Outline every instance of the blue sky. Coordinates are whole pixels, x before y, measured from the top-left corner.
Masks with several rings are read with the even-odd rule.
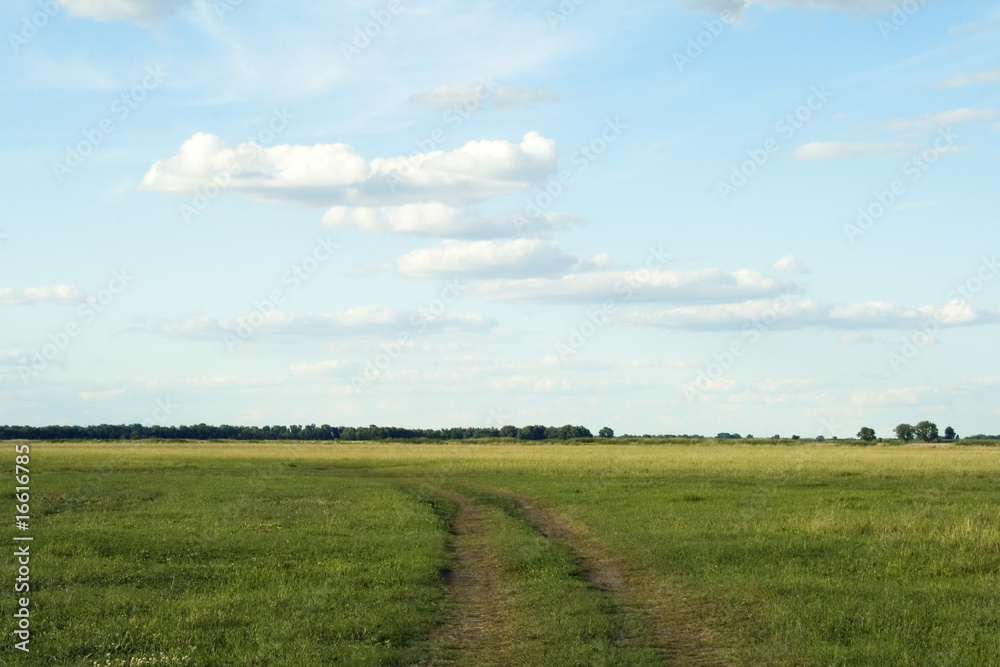
[[[0,261],[0,424],[94,423],[387,424],[422,427],[577,423],[618,432],[852,436],[864,424],[886,437],[898,422],[928,419],[966,435],[1000,430],[1000,358],[995,353],[1000,296],[997,174],[1000,158],[1000,11],[989,2],[814,0],[647,2],[276,2],[269,0],[66,0],[7,2],[0,11],[3,28]]]

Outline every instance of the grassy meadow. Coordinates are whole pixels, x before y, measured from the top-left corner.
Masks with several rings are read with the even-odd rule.
[[[179,443],[33,443],[32,448],[32,651],[28,656],[12,647],[14,593],[0,596],[7,639],[0,650],[0,665],[116,666],[121,665],[661,665],[1000,665],[1000,449],[976,446],[847,446],[840,444],[611,444]],[[9,555],[1,565],[12,576],[15,562]]]

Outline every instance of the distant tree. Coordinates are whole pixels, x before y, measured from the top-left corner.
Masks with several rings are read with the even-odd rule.
[[[822,442],[825,441],[825,437],[823,435],[819,435],[815,438],[818,442]]]
[[[772,437],[772,439],[777,440],[781,439],[781,436],[778,434],[774,434]]]
[[[907,442],[913,439],[916,434],[914,427],[907,423],[901,423],[895,428],[895,432],[898,439]]]
[[[862,427],[858,433],[857,438],[865,442],[872,442],[876,441],[876,434],[873,428],[867,427]]]
[[[546,427],[539,425],[530,425],[520,428],[517,434],[517,439],[528,440],[541,440],[545,438],[546,434]]]
[[[612,428],[606,427],[602,427],[599,431],[599,437],[604,438],[614,438],[614,432]]]
[[[944,438],[947,440],[951,440],[956,439],[957,434],[951,426],[947,426],[944,432]]]
[[[505,425],[499,430],[500,437],[509,438],[516,438],[518,434],[518,428],[512,425]]]
[[[915,435],[925,442],[929,442],[936,441],[939,436],[938,428],[936,424],[925,420],[918,423],[914,429]]]

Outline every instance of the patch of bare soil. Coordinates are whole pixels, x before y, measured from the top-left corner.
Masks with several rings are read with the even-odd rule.
[[[467,497],[435,488],[436,493],[454,502],[458,508],[452,528],[453,536],[451,548],[455,564],[448,576],[448,590],[444,603],[447,612],[445,621],[430,637],[434,656],[429,665],[504,665],[505,648],[510,645],[510,637],[506,635],[502,602],[505,595],[502,584],[501,575],[495,556],[486,546],[486,522],[482,510]]]

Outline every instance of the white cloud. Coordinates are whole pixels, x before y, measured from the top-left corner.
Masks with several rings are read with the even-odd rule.
[[[877,343],[883,343],[890,342],[886,339],[866,334],[849,333],[841,335],[839,340],[846,345],[870,344]]]
[[[38,303],[75,304],[82,303],[86,298],[86,294],[77,288],[65,285],[59,285],[51,287],[41,287],[18,289],[8,288],[0,289],[0,304],[7,305],[32,305]]]
[[[941,82],[940,86],[951,88],[963,87],[971,85],[989,83],[995,83],[1000,82],[1000,68],[996,68],[998,69],[975,73],[960,73],[953,76],[946,80]]]
[[[359,207],[337,206],[330,208],[323,216],[324,224],[334,227],[354,226],[370,233],[394,233],[421,236],[460,238],[493,238],[532,235],[546,235],[557,229],[563,229],[585,222],[581,216],[561,213],[546,213],[527,220],[523,215],[515,219],[515,212],[500,212],[484,215],[474,207],[455,207],[436,202],[428,202],[389,207]]]
[[[283,384],[283,380],[272,380],[265,378],[249,378],[223,374],[179,380],[153,379],[144,382],[146,388],[157,388],[183,386],[197,388],[257,387],[266,385]]]
[[[917,386],[880,391],[872,390],[860,390],[852,393],[849,400],[852,405],[861,406],[896,405],[908,405],[917,404],[920,400],[922,395],[931,391],[931,387],[923,386]]]
[[[510,392],[548,393],[558,391],[571,391],[574,387],[573,383],[568,380],[552,378],[539,378],[526,375],[515,375],[490,381],[490,388],[495,391]]]
[[[800,9],[811,9],[844,11],[861,14],[870,14],[891,10],[898,6],[900,0],[681,0],[688,8],[716,12],[729,11],[741,16],[747,12],[750,7],[757,6],[767,9],[774,9],[784,7]]]
[[[413,251],[397,260],[397,268],[402,275],[419,278],[438,278],[461,277],[470,278],[536,276],[562,273],[577,263],[578,259],[562,251],[556,242],[533,239],[519,239],[505,242],[446,240],[440,243]]]
[[[444,84],[409,98],[411,103],[419,105],[431,105],[444,112],[457,106],[468,112],[478,109],[483,104],[491,102],[494,109],[505,109],[514,108],[535,101],[552,101],[556,99],[554,91],[546,87],[532,89],[514,88],[502,84],[488,86],[483,83],[473,85],[458,84],[456,85]]]
[[[627,300],[635,302],[733,302],[760,297],[780,291],[799,291],[799,287],[791,281],[766,277],[755,271],[746,269],[730,272],[713,268],[687,271],[661,270],[609,271],[572,274],[556,278],[541,278],[489,281],[480,286],[479,293],[487,299],[535,302],[595,302],[607,300]]]
[[[100,400],[106,400],[118,397],[124,394],[123,390],[119,389],[117,390],[112,390],[93,392],[80,392],[79,396],[83,401]]]
[[[1000,116],[1000,110],[994,109],[980,109],[962,108],[936,113],[927,113],[908,119],[896,119],[886,124],[885,129],[892,131],[923,130],[930,130],[944,128],[950,125],[971,122],[991,120]]]
[[[321,375],[342,374],[347,372],[347,362],[344,360],[328,360],[310,364],[293,364],[289,367],[295,375]]]
[[[24,353],[14,350],[0,350],[0,365],[20,365],[28,362],[28,355]]]
[[[529,131],[518,145],[505,140],[472,141],[453,151],[435,151],[410,157],[377,158],[367,162],[353,147],[342,143],[307,146],[280,145],[263,149],[250,141],[233,147],[213,134],[198,133],[182,144],[178,155],[155,163],[145,176],[139,188],[177,194],[189,194],[201,191],[216,178],[224,183],[223,190],[269,199],[358,206],[435,202],[463,205],[530,188],[538,184],[555,168],[557,157],[555,142]]]
[[[633,312],[627,316],[626,321],[630,324],[671,328],[702,330],[711,329],[730,330],[739,329],[755,321],[767,322],[769,328],[777,328],[790,322],[819,321],[823,318],[823,305],[811,300],[790,301],[780,300],[754,300],[737,303],[719,304],[703,306],[687,306],[652,312]]]
[[[191,0],[58,0],[72,15],[100,20],[120,19],[141,22],[165,18],[183,7],[191,4]]]
[[[771,329],[787,330],[808,327],[822,327],[840,329],[919,329],[922,324],[932,322],[939,326],[951,326],[983,324],[997,321],[997,314],[989,311],[977,311],[964,301],[952,301],[939,308],[929,306],[909,308],[883,301],[861,303],[825,304],[808,299],[798,300],[778,299],[703,306],[689,306],[651,312],[632,312],[625,319],[630,324],[692,330],[738,330],[755,322],[761,322]]]
[[[229,335],[237,340],[287,343],[308,340],[323,340],[375,335],[394,335],[419,328],[427,333],[449,331],[486,332],[498,325],[493,318],[476,314],[444,314],[429,320],[421,320],[419,313],[380,306],[362,306],[331,314],[300,314],[277,311],[271,311],[250,323],[247,318],[227,319],[204,315],[175,320],[168,320],[132,329],[172,339],[223,342]]]
[[[793,389],[799,391],[822,384],[819,379],[805,378],[783,378],[760,381],[753,384],[762,391],[773,393],[789,389]]]
[[[795,273],[808,273],[808,269],[805,264],[796,259],[793,255],[789,255],[778,260],[771,267],[772,271]]]
[[[794,151],[794,157],[799,160],[820,160],[846,158],[874,158],[885,159],[904,158],[919,150],[921,146],[912,143],[892,142],[871,143],[861,142],[847,142],[830,141],[826,142],[813,142],[801,145]]]

